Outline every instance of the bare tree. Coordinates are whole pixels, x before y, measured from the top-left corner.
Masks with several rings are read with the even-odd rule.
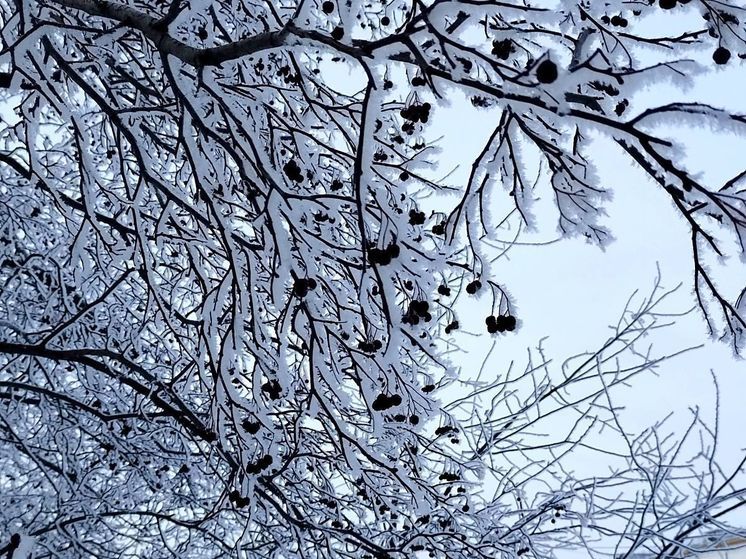
[[[487,207],[498,196],[509,196],[522,223],[532,226],[533,166],[538,157],[556,202],[559,229],[603,245],[610,237],[601,220],[605,192],[594,179],[592,134],[610,136],[667,194],[690,228],[696,294],[712,328],[739,349],[744,338],[744,306],[721,293],[706,264],[730,234],[744,248],[746,217],[744,173],[722,185],[706,185],[680,163],[675,140],[654,134],[655,123],[683,120],[739,129],[745,118],[704,104],[637,105],[634,95],[643,83],[689,80],[709,69],[686,58],[708,49],[712,66],[742,64],[745,9],[727,1],[571,2],[394,1],[383,3],[204,1],[0,0],[2,128],[0,132],[0,449],[1,548],[10,558],[29,540],[33,557],[257,557],[348,558],[550,556],[560,546],[580,546],[589,552],[611,538],[622,556],[643,551],[673,557],[712,527],[733,531],[726,517],[744,503],[739,468],[722,472],[715,463],[712,427],[696,414],[684,438],[666,441],[661,425],[632,437],[620,421],[610,392],[661,360],[635,348],[639,336],[660,325],[659,287],[634,310],[628,307],[608,344],[552,375],[542,357],[517,376],[499,375],[445,406],[435,397],[456,380],[442,347],[460,322],[452,306],[458,295],[492,295],[492,310],[481,320],[488,336],[517,328],[510,300],[489,270],[484,239],[496,226]],[[455,87],[497,124],[461,188],[430,179],[422,167],[432,148],[425,130]],[[563,457],[587,449],[620,461],[610,475],[580,478],[563,468]],[[416,188],[457,194],[455,205],[426,214],[411,193]],[[538,435],[553,418],[574,416],[567,437],[549,443]],[[592,448],[586,437],[600,429],[617,434],[623,449]],[[649,35],[647,21],[670,21],[671,34]],[[702,448],[687,455],[694,434]],[[499,489],[485,493],[490,476]]]

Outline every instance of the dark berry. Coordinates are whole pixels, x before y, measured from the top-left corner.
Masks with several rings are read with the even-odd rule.
[[[480,289],[482,285],[480,281],[479,280],[475,280],[466,285],[466,290],[469,295],[470,294],[474,294]]]
[[[382,26],[388,26],[390,23],[390,18],[387,16],[383,16],[380,21]]]
[[[536,76],[538,81],[543,84],[549,84],[555,82],[558,76],[558,72],[556,64],[548,59],[546,59],[540,63],[536,69]]]
[[[659,2],[659,6],[663,9],[669,10],[675,8],[677,1],[675,0],[660,0]]]
[[[341,40],[344,36],[344,30],[340,27],[335,27],[331,34],[332,38],[337,41]]]
[[[303,298],[308,294],[309,288],[308,283],[305,278],[300,278],[295,281],[293,288],[293,292],[296,297]]]
[[[719,65],[723,65],[728,62],[731,56],[731,52],[727,49],[723,47],[718,47],[713,53],[712,58],[715,63]]]
[[[505,330],[508,331],[514,331],[516,326],[516,319],[515,317],[511,315],[507,315],[504,319]]]
[[[322,11],[326,14],[331,14],[334,10],[334,3],[330,1],[326,0],[328,1],[323,2],[322,7]]]
[[[438,294],[445,296],[450,296],[451,292],[450,288],[445,285],[440,285],[437,289]]]

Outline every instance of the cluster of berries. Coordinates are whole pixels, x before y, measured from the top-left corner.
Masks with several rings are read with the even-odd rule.
[[[433,226],[431,230],[433,234],[438,235],[444,235],[445,233],[446,222],[444,221]]]
[[[263,392],[267,393],[271,400],[275,400],[279,399],[282,392],[282,388],[277,380],[273,379],[262,384],[261,389]]]
[[[606,24],[610,24],[613,26],[624,27],[628,27],[628,20],[620,15],[615,15],[611,17],[605,15],[601,17],[602,22]]]
[[[368,249],[368,259],[371,264],[381,265],[382,266],[390,264],[391,260],[398,257],[400,253],[400,248],[395,242],[388,245],[385,249],[380,249],[375,247]]]
[[[246,468],[247,473],[252,474],[259,474],[263,470],[267,468],[272,464],[273,460],[271,455],[267,454],[260,458],[257,462],[248,464]]]
[[[403,422],[407,420],[407,416],[404,414],[397,414],[393,416],[393,420],[397,422]],[[415,425],[419,423],[419,417],[416,415],[411,415],[409,418],[409,422],[413,425]]]
[[[372,409],[376,411],[383,411],[401,404],[402,400],[401,396],[397,394],[391,395],[391,396],[381,393],[375,399],[372,404]]]
[[[432,106],[426,102],[420,105],[414,104],[400,110],[400,116],[406,120],[417,122],[427,123],[429,119],[429,114]]]
[[[616,106],[614,111],[618,115],[616,116],[621,116],[629,106],[629,101],[626,99],[621,100]]]
[[[511,315],[502,316],[502,315],[497,316],[491,315],[486,318],[487,331],[491,334],[498,333],[496,332],[514,331],[516,326],[516,318]]]
[[[409,224],[414,225],[419,225],[424,224],[425,220],[425,213],[413,209],[409,211]]]
[[[371,341],[360,341],[357,348],[366,353],[373,353],[378,350],[382,348],[382,342],[379,340],[375,340]]]
[[[505,39],[503,40],[493,40],[492,47],[492,54],[496,56],[502,60],[507,60],[510,56],[515,50],[514,42],[510,39]]]
[[[435,435],[438,436],[446,434],[453,432],[456,433],[458,432],[457,428],[456,428],[452,426],[447,425],[439,427],[435,430]]]
[[[257,433],[261,427],[261,423],[257,421],[252,421],[247,418],[244,418],[241,424],[244,430],[253,435]]]
[[[286,65],[279,68],[276,75],[282,76],[286,84],[300,84],[301,79],[299,74],[294,74],[291,70],[290,66]]]
[[[406,324],[417,325],[422,318],[425,322],[429,322],[432,318],[432,316],[429,312],[429,303],[425,301],[414,300],[410,302],[408,311],[403,315],[402,322]]]
[[[301,169],[295,160],[290,160],[283,166],[283,170],[286,175],[290,180],[294,182],[299,183],[303,182],[304,178],[303,174]]]
[[[293,288],[293,292],[296,297],[303,298],[307,295],[310,290],[314,290],[317,286],[316,280],[312,278],[299,278],[295,280]]]
[[[238,508],[244,508],[250,504],[250,499],[242,496],[238,490],[232,490],[229,495],[229,500]]]
[[[564,505],[559,505],[555,507],[554,518],[551,518],[550,523],[555,524],[556,523],[556,519],[560,517],[565,510],[566,510]]]

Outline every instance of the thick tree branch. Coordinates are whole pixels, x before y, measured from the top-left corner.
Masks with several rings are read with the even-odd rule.
[[[287,46],[302,45],[301,40],[304,39],[329,46],[340,52],[359,58],[366,55],[366,49],[345,45],[318,31],[299,29],[291,21],[281,30],[269,31],[220,46],[204,48],[197,48],[172,37],[169,33],[163,21],[134,8],[106,0],[49,0],[57,5],[82,11],[90,15],[114,20],[120,24],[139,31],[161,51],[173,56],[194,67],[218,66],[223,63],[241,58],[262,51]]]

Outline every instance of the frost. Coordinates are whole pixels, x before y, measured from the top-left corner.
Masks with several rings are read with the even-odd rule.
[[[2,106],[13,113],[0,126],[0,515],[9,532],[23,527],[22,545],[66,559],[81,556],[240,557],[260,553],[283,557],[379,559],[433,552],[457,559],[551,555],[558,546],[593,554],[613,537],[667,553],[693,511],[731,506],[739,494],[713,491],[729,473],[683,458],[674,464],[669,438],[652,444],[655,428],[625,442],[631,449],[604,455],[617,469],[589,480],[562,470],[564,455],[596,448],[576,432],[621,433],[607,391],[658,362],[634,343],[663,316],[649,300],[637,314],[626,312],[607,344],[556,380],[548,364],[466,381],[452,352],[462,331],[503,338],[523,325],[510,291],[495,274],[495,262],[521,243],[520,235],[547,227],[605,246],[611,241],[604,205],[612,196],[595,172],[607,160],[590,138],[604,134],[663,191],[690,230],[696,293],[712,329],[741,348],[745,305],[722,294],[701,255],[729,252],[713,230],[734,234],[744,251],[746,203],[740,178],[718,191],[681,160],[682,147],[659,131],[664,125],[708,126],[742,135],[743,117],[686,97],[661,104],[645,89],[665,84],[689,96],[693,79],[721,66],[740,64],[741,11],[725,3],[701,21],[699,11],[680,7],[682,35],[656,23],[671,14],[660,3],[527,1],[508,3],[319,2],[251,5],[235,0],[160,3],[27,0],[2,4]],[[444,147],[441,132],[471,141],[472,131],[460,121],[438,127],[460,98],[480,117],[488,136],[473,159]],[[629,498],[651,474],[660,485],[647,499],[666,514],[656,521]],[[569,439],[547,442],[546,428],[567,410],[582,417]],[[694,63],[719,47],[733,49],[729,60]],[[695,484],[702,495],[696,504],[670,498]],[[477,318],[460,311],[463,300],[484,306]]]

